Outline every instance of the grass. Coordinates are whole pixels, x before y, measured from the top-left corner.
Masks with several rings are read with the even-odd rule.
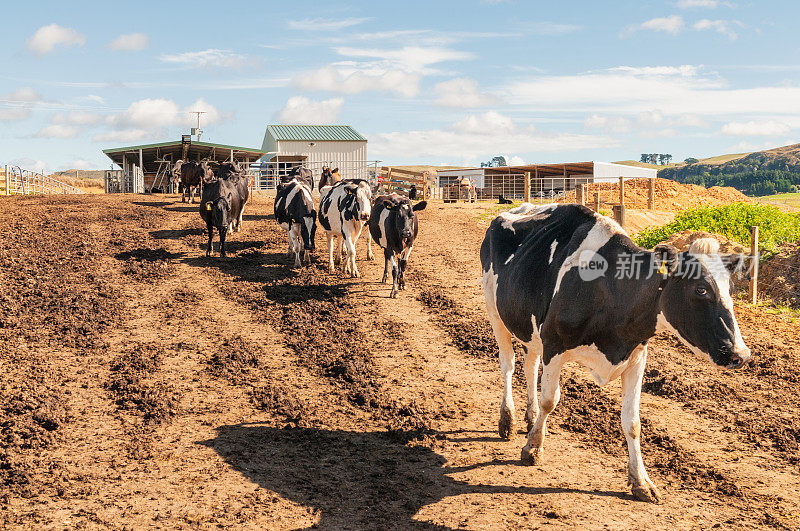
[[[678,214],[673,221],[660,227],[647,228],[638,233],[633,239],[638,245],[648,248],[652,248],[673,234],[688,229],[694,231],[704,231],[720,234],[732,240],[745,245],[750,245],[750,226],[759,226],[759,248],[767,253],[774,252],[781,243],[800,241],[800,213],[783,212],[775,206],[760,204],[732,203],[734,204],[712,207],[703,207],[687,210]]]
[[[800,192],[795,193],[790,193],[776,194],[767,196],[763,196],[755,198],[758,201],[771,204],[776,204],[785,205],[797,208],[800,208]]]

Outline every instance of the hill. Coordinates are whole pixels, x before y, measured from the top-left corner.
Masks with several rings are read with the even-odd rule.
[[[733,187],[751,196],[760,196],[781,193],[792,192],[796,187],[800,187],[800,143],[767,150],[742,154],[724,155],[701,160],[691,164],[681,164],[661,169],[657,176],[688,184],[695,184],[707,187],[716,186],[726,186]]]

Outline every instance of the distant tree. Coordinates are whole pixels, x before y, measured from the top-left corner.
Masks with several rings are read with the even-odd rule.
[[[655,165],[659,164],[658,163],[658,154],[654,153],[650,153],[652,154],[649,154],[649,163]]]
[[[672,159],[672,155],[670,154],[659,154],[658,157],[658,164],[661,165],[665,165],[670,163]]]
[[[490,161],[486,162],[482,162],[480,166],[482,167],[503,167],[508,165],[504,156],[494,156]]]
[[[700,161],[696,158],[690,157],[691,158],[687,158],[683,161],[687,164],[694,164]]]
[[[649,156],[651,155],[644,153],[641,154],[640,162],[643,163],[648,163],[649,161]]]

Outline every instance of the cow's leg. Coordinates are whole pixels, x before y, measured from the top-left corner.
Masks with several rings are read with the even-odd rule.
[[[413,246],[410,246],[403,250],[400,256],[399,265],[399,290],[405,290],[405,273],[407,265],[408,258],[412,250]]]
[[[356,278],[360,276],[356,265],[356,251],[353,239],[353,233],[349,231],[345,231],[347,234],[343,237],[345,250],[346,250],[346,261],[350,276]]]
[[[226,258],[225,245],[226,236],[228,231],[228,227],[224,226],[219,229],[220,245],[220,258]]]
[[[391,299],[397,297],[399,275],[398,266],[394,252],[390,252],[390,260],[392,268],[392,290],[390,294]]]
[[[490,312],[490,320],[495,337],[499,347],[500,368],[504,387],[498,429],[500,437],[509,440],[516,432],[515,410],[513,398],[512,380],[515,366],[515,354],[511,334],[496,312]]]
[[[543,455],[543,444],[546,432],[546,422],[549,415],[555,408],[560,398],[560,373],[562,366],[562,356],[560,355],[550,360],[550,362],[544,365],[541,383],[541,394],[539,402],[539,412],[533,427],[528,434],[527,443],[523,448],[521,454],[522,465],[534,465],[540,463]]]
[[[300,258],[300,254],[302,246],[302,238],[300,232],[300,224],[293,224],[292,229],[293,245],[293,249],[295,260],[294,267],[299,268],[302,266]]]
[[[388,276],[389,266],[391,258],[391,251],[388,249],[384,249],[385,262],[385,266],[382,278],[380,283],[386,283],[388,280]]]
[[[369,230],[367,230],[367,260],[375,260],[375,257],[372,250],[372,239]]]
[[[525,418],[528,432],[532,429],[539,411],[537,387],[537,382],[539,369],[542,353],[542,341],[534,329],[531,340],[523,345],[525,351],[524,370],[526,380],[527,394],[527,401]]]
[[[243,216],[244,204],[243,204],[236,220],[235,227],[234,231],[238,233],[241,229],[241,227]]]
[[[624,371],[621,376],[622,388],[622,402],[621,417],[622,429],[626,439],[629,453],[628,482],[636,499],[656,503],[660,502],[660,495],[656,487],[650,480],[644,466],[641,454],[640,441],[640,420],[639,411],[642,380],[647,354],[646,344],[633,352],[631,362],[637,360]]]
[[[330,267],[328,268],[330,273],[335,273],[334,254],[334,244],[335,238],[332,232],[326,231],[327,240],[328,244],[329,258],[328,262]]]
[[[208,239],[208,244],[207,249],[206,256],[210,256],[212,252],[213,230],[213,226],[210,221],[207,223]]]

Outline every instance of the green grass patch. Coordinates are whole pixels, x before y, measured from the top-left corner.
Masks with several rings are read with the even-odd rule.
[[[759,246],[762,251],[772,252],[782,243],[800,241],[800,213],[785,213],[775,206],[760,204],[733,203],[729,205],[697,208],[684,211],[677,215],[673,221],[663,226],[647,228],[638,233],[633,239],[640,246],[650,248],[665,240],[672,234],[686,230],[713,232],[745,245],[750,245],[750,226],[759,226]]]
[[[777,194],[766,196],[757,197],[755,200],[771,204],[782,204],[800,208],[800,191],[795,193],[789,193]]]

